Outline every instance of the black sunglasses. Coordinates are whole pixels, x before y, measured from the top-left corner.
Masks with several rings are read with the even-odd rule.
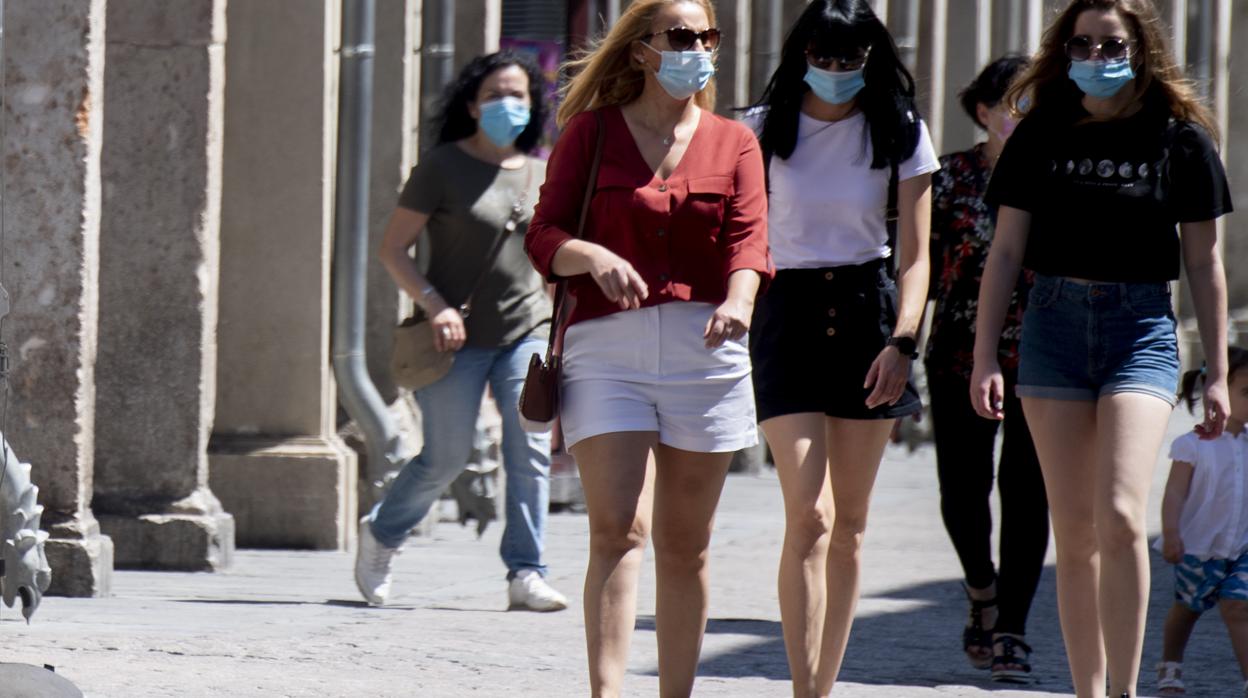
[[[1065,53],[1070,60],[1080,62],[1090,60],[1094,52],[1099,54],[1101,58],[1107,61],[1116,61],[1125,59],[1130,56],[1133,42],[1129,40],[1115,37],[1107,38],[1098,44],[1094,44],[1092,38],[1086,35],[1075,35],[1065,43]]]
[[[709,51],[715,50],[720,42],[722,32],[717,28],[710,28],[702,32],[698,32],[683,26],[679,26],[644,36],[644,40],[665,34],[672,51],[688,51],[700,40],[704,48]]]
[[[807,49],[806,54],[809,64],[821,70],[835,70],[843,72],[860,70],[864,68],[870,52],[870,46],[863,51],[849,55],[822,55],[818,49]]]

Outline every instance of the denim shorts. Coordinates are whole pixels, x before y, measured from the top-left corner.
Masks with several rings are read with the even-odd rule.
[[[1093,402],[1102,396],[1118,393],[1139,393],[1155,396],[1173,406],[1177,401],[1179,362],[1176,328],[1168,283],[1078,283],[1062,277],[1036,275],[1023,321],[1017,394],[1024,397]]]
[[[1214,608],[1219,600],[1248,602],[1248,551],[1233,559],[1216,558],[1205,560],[1187,554],[1175,567],[1175,597],[1177,602],[1196,612],[1203,612]]]

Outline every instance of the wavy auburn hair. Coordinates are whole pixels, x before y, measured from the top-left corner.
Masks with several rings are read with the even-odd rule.
[[[1153,90],[1159,95],[1174,118],[1197,124],[1206,130],[1216,142],[1219,130],[1210,111],[1198,98],[1191,82],[1185,78],[1171,51],[1162,22],[1152,0],[1072,0],[1045,31],[1039,49],[1030,67],[1013,85],[1006,97],[1006,104],[1016,113],[1039,109],[1061,108],[1080,103],[1083,94],[1068,77],[1067,70],[1070,62],[1065,53],[1065,44],[1073,35],[1078,17],[1086,10],[1117,11],[1132,34],[1136,47],[1131,59],[1135,70],[1135,102],[1144,99]]]
[[[643,93],[646,67],[637,65],[631,58],[632,42],[641,40],[650,33],[654,18],[664,6],[687,3],[701,7],[706,14],[710,27],[717,27],[714,9],[709,0],[635,0],[619,18],[607,35],[595,42],[591,47],[563,65],[562,70],[569,78],[562,89],[562,101],[556,116],[557,125],[562,128],[576,115],[599,107],[625,105],[635,100]],[[692,98],[697,106],[709,111],[714,109],[716,94],[715,81],[713,77],[706,87]]]

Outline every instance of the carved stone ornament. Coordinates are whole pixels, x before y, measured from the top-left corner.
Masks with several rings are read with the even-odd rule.
[[[49,534],[39,529],[43,507],[37,504],[38,489],[30,480],[31,465],[19,461],[7,441],[3,441],[3,459],[0,463],[3,474],[0,478],[0,559],[3,563],[4,572],[0,579],[0,599],[10,608],[20,599],[23,616],[29,623],[51,581],[51,571],[44,552],[44,544]]]

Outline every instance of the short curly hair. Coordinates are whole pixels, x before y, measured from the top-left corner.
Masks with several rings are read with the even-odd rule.
[[[984,68],[978,76],[960,92],[958,96],[962,107],[971,119],[983,129],[987,126],[980,121],[977,112],[977,107],[981,103],[991,108],[1000,103],[1009,89],[1013,81],[1030,63],[1030,58],[1020,54],[1008,54],[994,61]]]
[[[439,145],[458,141],[473,136],[477,130],[477,122],[470,114],[468,105],[477,99],[477,95],[484,80],[496,71],[512,66],[520,67],[528,75],[531,117],[528,125],[515,141],[516,150],[527,153],[531,152],[538,144],[543,134],[546,113],[545,100],[545,80],[536,63],[526,54],[506,50],[474,58],[464,67],[455,80],[446,87],[435,121],[438,135],[437,141]]]

